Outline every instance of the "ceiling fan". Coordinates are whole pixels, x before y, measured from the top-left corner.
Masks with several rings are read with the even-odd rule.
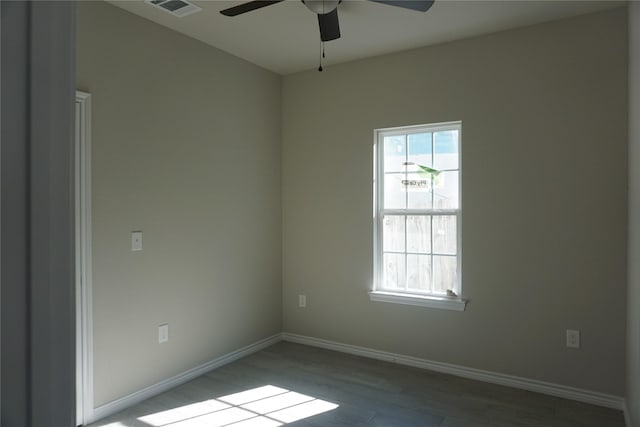
[[[308,9],[317,14],[321,41],[324,42],[334,40],[340,38],[340,32],[337,7],[343,0],[300,0]],[[258,0],[256,1],[251,1],[220,11],[224,16],[237,16],[261,8],[282,2],[283,0]],[[375,2],[423,12],[427,12],[433,4],[435,0],[369,0]]]

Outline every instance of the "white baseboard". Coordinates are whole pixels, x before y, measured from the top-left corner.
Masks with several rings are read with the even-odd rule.
[[[356,355],[444,373],[475,380],[507,386],[596,405],[625,411],[625,401],[622,397],[535,380],[462,366],[412,357],[326,340],[293,334],[284,332],[281,338],[286,341],[318,347]]]
[[[280,333],[274,335],[217,358],[180,374],[108,403],[95,408],[88,418],[87,424],[101,419],[118,412],[189,381],[212,370],[259,351],[276,343],[282,340]]]

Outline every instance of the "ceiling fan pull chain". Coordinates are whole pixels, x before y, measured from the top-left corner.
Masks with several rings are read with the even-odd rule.
[[[321,54],[319,60],[319,64],[318,71],[321,72],[323,71],[322,63],[322,59],[324,56],[324,44],[322,41],[320,44],[320,48]]]

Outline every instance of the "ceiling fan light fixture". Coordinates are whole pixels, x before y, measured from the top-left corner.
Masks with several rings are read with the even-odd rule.
[[[306,7],[310,10],[316,14],[326,14],[331,12],[336,9],[341,0],[302,0]]]

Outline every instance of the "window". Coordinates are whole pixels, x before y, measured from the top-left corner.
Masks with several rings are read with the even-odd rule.
[[[374,237],[374,288],[370,295],[372,300],[460,310],[464,310],[465,303],[461,298],[460,263],[461,257],[461,202],[460,197],[461,167],[460,156],[461,134],[461,122],[376,130],[375,134],[374,201],[375,206]]]

